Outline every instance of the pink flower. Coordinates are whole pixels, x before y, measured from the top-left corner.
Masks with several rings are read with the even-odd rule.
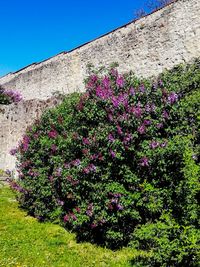
[[[64,216],[64,222],[68,222],[69,221],[69,217],[68,214]]]
[[[56,138],[58,134],[56,131],[57,130],[51,130],[50,132],[49,130],[48,136],[51,138]]]
[[[90,142],[88,138],[83,138],[83,144],[86,145],[90,145]]]

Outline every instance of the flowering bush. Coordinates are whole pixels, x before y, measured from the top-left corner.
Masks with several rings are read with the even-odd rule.
[[[198,211],[199,177],[199,138],[197,133],[199,129],[196,123],[196,134],[192,134],[188,127],[184,130],[182,126],[187,119],[182,120],[184,100],[193,89],[188,90],[188,84],[183,84],[183,80],[173,82],[175,72],[163,74],[162,78],[152,83],[146,80],[140,81],[131,73],[124,75],[119,74],[116,69],[111,69],[105,75],[92,73],[86,81],[86,92],[80,96],[76,94],[68,96],[62,104],[56,108],[45,113],[41,119],[28,129],[18,148],[10,152],[17,155],[18,159],[19,183],[20,198],[21,204],[33,215],[41,220],[56,220],[60,218],[64,226],[75,231],[79,240],[87,240],[113,248],[117,248],[134,243],[133,240],[143,240],[137,236],[139,227],[150,223],[154,224],[167,212],[175,219],[178,224],[197,226],[199,217]],[[177,69],[175,73],[181,73],[187,76],[192,67],[181,71]],[[195,90],[198,82],[190,79],[192,85]],[[199,107],[200,100],[195,103]]]
[[[17,103],[21,101],[22,99],[22,95],[17,91],[12,90],[8,90],[4,89],[0,86],[0,104],[10,104],[14,102],[15,103]]]

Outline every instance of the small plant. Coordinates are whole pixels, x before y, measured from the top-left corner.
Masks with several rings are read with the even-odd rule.
[[[8,90],[4,89],[1,85],[0,88],[0,104],[7,105],[7,104],[16,103],[20,102],[22,99],[22,95],[17,91],[12,90]]]

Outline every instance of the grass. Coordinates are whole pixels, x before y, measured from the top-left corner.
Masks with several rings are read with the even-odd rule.
[[[129,248],[125,248],[115,252],[105,248],[98,247],[89,243],[77,243],[75,239],[75,235],[67,231],[63,228],[57,225],[49,223],[39,223],[36,219],[29,216],[19,208],[14,194],[8,187],[0,185],[0,266],[3,267],[47,267],[74,267],[107,266],[126,267],[130,266],[130,260],[142,253]]]

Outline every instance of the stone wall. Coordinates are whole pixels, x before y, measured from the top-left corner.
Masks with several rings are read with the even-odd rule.
[[[54,92],[68,93],[84,90],[83,82],[86,72],[88,63],[92,63],[96,67],[100,65],[107,66],[114,62],[118,62],[120,66],[119,70],[123,72],[132,70],[139,76],[147,77],[156,76],[165,69],[169,69],[180,63],[189,62],[195,58],[200,57],[200,0],[178,0],[177,1],[151,14],[136,21],[123,26],[95,40],[68,52],[64,52],[43,62],[33,64],[23,69],[0,78],[0,84],[6,88],[19,90],[23,94],[25,102],[16,106],[10,106],[5,108],[5,112],[0,119],[1,127],[0,132],[1,138],[0,149],[1,153],[0,158],[0,168],[8,167],[14,164],[8,155],[8,152],[12,146],[16,144],[26,126],[30,124],[37,115],[36,106],[29,107],[30,101],[37,103],[36,99],[45,100],[51,97]],[[27,120],[22,119],[26,109],[28,109],[26,116]],[[14,117],[12,124],[7,118]]]
[[[12,148],[16,147],[22,136],[25,132],[26,128],[32,124],[36,119],[39,119],[43,111],[48,108],[54,107],[60,100],[53,98],[51,98],[47,100],[38,100],[38,99],[22,101],[17,104],[12,104],[7,106],[5,105],[0,105],[0,123],[1,121],[0,128],[0,169],[7,170],[5,169],[15,170],[15,157],[11,156],[9,152]]]

